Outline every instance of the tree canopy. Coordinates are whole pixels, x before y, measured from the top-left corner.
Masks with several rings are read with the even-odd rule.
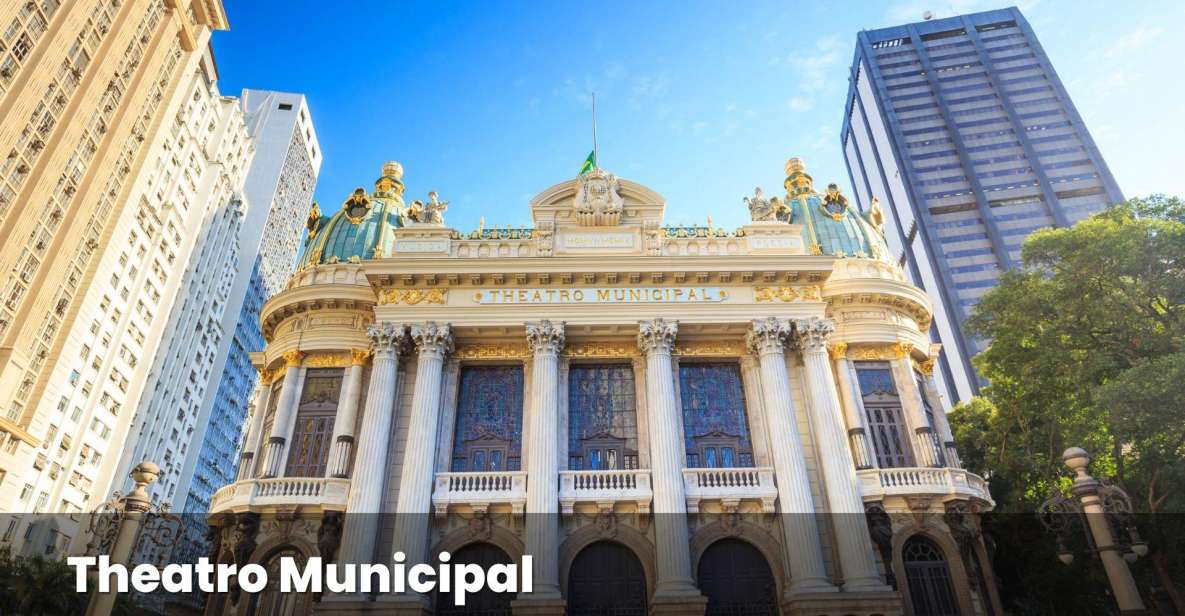
[[[1112,480],[1129,493],[1148,533],[1162,585],[1170,574],[1180,580],[1182,544],[1180,521],[1185,512],[1185,395],[1185,206],[1179,198],[1153,197],[1128,201],[1067,228],[1038,230],[1022,246],[1022,267],[1002,274],[999,285],[984,296],[965,325],[969,333],[991,342],[972,362],[988,382],[980,397],[953,409],[950,420],[968,469],[989,476],[998,512],[1032,512],[1068,475],[1060,456],[1068,446],[1082,446],[1093,455],[1092,473]]]

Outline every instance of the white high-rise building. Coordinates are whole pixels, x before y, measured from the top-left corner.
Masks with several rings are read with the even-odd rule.
[[[244,176],[253,151],[237,99],[221,96],[216,87],[217,72],[209,49],[185,62],[183,83],[165,102],[164,124],[156,131],[140,174],[136,177],[127,203],[102,246],[93,283],[80,304],[37,410],[49,424],[40,448],[24,466],[10,465],[8,481],[21,483],[22,487],[0,491],[0,512],[70,512],[89,511],[108,497],[139,401],[151,387],[152,360],[165,337],[170,314],[183,295],[192,253],[208,250],[205,230],[220,218],[235,218]],[[78,529],[64,528],[27,535],[39,539],[39,546],[23,548],[45,551],[44,541],[53,541],[59,549],[67,545]],[[0,540],[23,545],[22,519],[5,520]]]

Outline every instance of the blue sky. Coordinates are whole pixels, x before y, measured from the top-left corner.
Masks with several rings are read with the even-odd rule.
[[[435,190],[452,203],[445,222],[461,230],[474,229],[483,215],[487,225],[530,225],[528,199],[546,187],[574,177],[591,147],[589,91],[597,92],[601,168],[651,187],[667,198],[667,221],[738,226],[748,218],[741,199],[757,186],[780,192],[784,160],[801,155],[817,182],[848,183],[838,140],[856,31],[919,20],[925,9],[942,16],[1006,6],[1011,3],[967,0],[830,3],[747,0],[743,2],[428,2],[272,0],[225,0],[232,30],[215,34],[214,46],[223,94],[253,87],[306,93],[325,157],[316,195],[324,210],[335,209],[356,185],[370,188],[384,160],[399,160],[404,166],[408,201]],[[1185,81],[1180,77],[1185,56],[1185,2],[1171,0],[1130,3],[1038,0],[1020,3],[1126,195],[1185,194]]]

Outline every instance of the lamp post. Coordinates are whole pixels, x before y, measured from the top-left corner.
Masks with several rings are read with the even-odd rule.
[[[1063,452],[1063,463],[1075,473],[1071,492],[1075,498],[1068,498],[1058,491],[1039,507],[1039,518],[1046,529],[1056,533],[1059,551],[1058,557],[1066,566],[1073,562],[1074,556],[1064,542],[1075,519],[1085,519],[1084,526],[1087,541],[1102,562],[1113,594],[1123,616],[1148,614],[1127,564],[1148,553],[1148,546],[1140,539],[1133,520],[1130,497],[1119,487],[1101,483],[1090,475],[1087,468],[1092,458],[1082,448],[1072,447]],[[1127,533],[1130,540],[1122,538],[1123,531]],[[1080,517],[1069,515],[1077,513]]]
[[[130,474],[135,486],[127,495],[115,494],[92,514],[89,531],[93,537],[87,547],[87,553],[95,555],[107,554],[112,564],[128,565],[145,539],[161,549],[174,546],[183,534],[183,524],[177,516],[169,513],[167,504],[154,504],[145,489],[160,477],[160,468],[153,462],[145,461],[135,467]],[[85,616],[110,616],[118,594],[114,589],[104,593],[95,587]],[[92,575],[91,584],[97,583]]]

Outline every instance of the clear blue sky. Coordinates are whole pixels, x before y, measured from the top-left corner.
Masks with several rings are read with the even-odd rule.
[[[325,157],[316,194],[325,211],[337,208],[355,186],[371,188],[384,160],[403,162],[409,202],[435,189],[452,204],[445,220],[456,229],[471,230],[484,215],[488,226],[529,224],[528,198],[552,184],[574,177],[591,147],[589,91],[597,91],[601,167],[651,187],[667,198],[667,222],[702,223],[709,214],[717,225],[734,227],[748,218],[741,199],[757,185],[780,192],[783,161],[801,155],[817,182],[848,184],[838,137],[856,31],[919,20],[925,9],[942,16],[1010,5],[991,1],[800,2],[747,0],[743,2],[474,2],[426,3],[348,0],[225,0],[232,30],[214,35],[222,93],[235,94],[245,87],[306,93]],[[1020,3],[1127,196],[1162,192],[1185,195],[1185,36],[1185,2],[1170,0],[1130,3],[1043,0]]]

